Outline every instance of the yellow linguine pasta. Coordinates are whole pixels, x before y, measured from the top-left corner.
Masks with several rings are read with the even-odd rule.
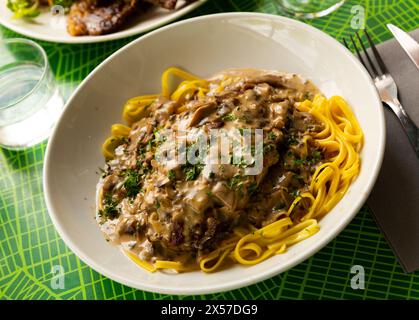
[[[321,95],[317,95],[312,101],[306,100],[296,105],[297,110],[309,113],[323,124],[323,131],[309,135],[302,140],[305,144],[310,138],[319,149],[323,151],[326,160],[317,167],[313,175],[308,189],[296,198],[291,205],[285,217],[262,228],[258,229],[252,226],[246,228],[240,227],[236,228],[232,236],[221,244],[219,248],[200,259],[199,264],[200,269],[205,272],[213,272],[220,269],[227,259],[231,262],[246,265],[253,265],[261,262],[274,255],[284,253],[288,247],[309,237],[319,231],[318,221],[338,203],[347,191],[351,183],[358,175],[360,168],[360,158],[359,153],[363,145],[363,133],[356,118],[349,106],[342,97],[334,96],[328,99]],[[157,97],[162,96],[182,103],[187,95],[204,95],[208,92],[209,82],[177,68],[169,68],[162,74],[162,94],[141,96],[130,99],[124,107],[123,118],[130,125],[144,117],[147,108]],[[112,158],[115,148],[120,144],[121,138],[129,136],[130,127],[116,123],[111,129],[111,137],[106,140],[102,149],[106,158]],[[191,270],[179,261],[169,261],[157,260],[152,264],[141,260],[134,254],[127,251],[127,255],[138,265],[151,272],[161,269],[173,269],[179,271]],[[293,211],[303,199],[310,204],[308,210],[302,218],[295,222],[290,218]],[[170,86],[170,79],[172,75],[183,79],[179,86],[171,93]],[[184,111],[184,107],[178,107],[178,114]]]
[[[318,219],[331,210],[344,195],[352,182],[359,173],[360,165],[360,158],[359,153],[363,144],[363,133],[355,117],[350,108],[343,98],[336,96],[328,99],[318,94],[313,101],[307,100],[296,106],[298,110],[310,113],[324,124],[324,130],[313,136],[314,141],[326,154],[327,162],[319,166],[313,175],[308,192],[304,192],[294,200],[287,213],[288,217],[303,198],[308,199],[311,203],[309,210],[299,223],[294,224],[289,217],[284,218],[255,231],[250,231],[245,235],[242,229],[237,240],[229,245],[216,250],[201,260],[200,265],[201,269],[206,272],[212,272],[216,270],[227,256],[235,262],[247,265],[254,265],[274,255],[285,252],[286,248],[311,236],[319,230]]]

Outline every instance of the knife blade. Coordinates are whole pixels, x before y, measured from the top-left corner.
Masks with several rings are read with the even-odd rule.
[[[414,62],[415,66],[419,69],[419,43],[414,39],[406,32],[392,24],[387,24],[388,29],[390,30],[395,37],[398,42],[408,55],[410,59]]]

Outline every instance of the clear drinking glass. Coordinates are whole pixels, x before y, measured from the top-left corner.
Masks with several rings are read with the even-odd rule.
[[[11,149],[19,149],[31,146],[40,142],[48,137],[63,108],[63,101],[51,71],[45,51],[39,45],[32,41],[24,39],[0,39],[0,146]]]
[[[310,19],[324,16],[334,11],[340,7],[346,0],[276,0],[277,3],[287,12],[292,14],[297,17]]]

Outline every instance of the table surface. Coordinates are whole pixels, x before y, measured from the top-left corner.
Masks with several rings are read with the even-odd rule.
[[[248,287],[223,293],[197,296],[173,296],[140,291],[122,285],[99,274],[79,260],[66,246],[54,229],[45,206],[42,185],[42,173],[46,142],[19,153],[0,149],[0,299],[7,299],[204,299],[377,299],[381,298],[404,299],[419,299],[419,272],[405,274],[375,223],[368,208],[364,207],[342,233],[332,242],[312,257],[290,270],[265,281]],[[392,37],[384,23],[393,23],[410,32],[419,26],[419,6],[416,0],[377,0],[361,1],[349,0],[341,8],[329,16],[306,22],[339,39],[354,32],[350,26],[353,6],[360,4],[365,8],[367,26],[375,42],[379,43]],[[131,37],[126,39],[97,44],[73,45],[56,44],[39,41],[47,53],[54,73],[64,96],[68,97],[80,81],[84,78],[104,59],[116,50],[137,37]],[[248,11],[286,15],[275,6],[275,1],[263,0],[211,0],[184,18],[219,12]],[[351,289],[351,267],[360,264],[365,269],[365,289]],[[60,265],[64,271],[64,289],[55,289],[52,285],[53,269]],[[0,26],[0,37],[18,37],[15,33]]]

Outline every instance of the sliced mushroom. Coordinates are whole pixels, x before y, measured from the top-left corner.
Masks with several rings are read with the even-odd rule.
[[[235,207],[236,199],[236,197],[235,192],[230,189],[222,182],[218,182],[213,188],[212,192],[214,196],[218,201],[220,203],[223,205],[228,206],[230,209]]]
[[[212,102],[208,102],[201,106],[194,112],[188,125],[190,127],[192,127],[198,124],[203,118],[208,117],[212,113],[217,110],[217,106],[216,104]]]

